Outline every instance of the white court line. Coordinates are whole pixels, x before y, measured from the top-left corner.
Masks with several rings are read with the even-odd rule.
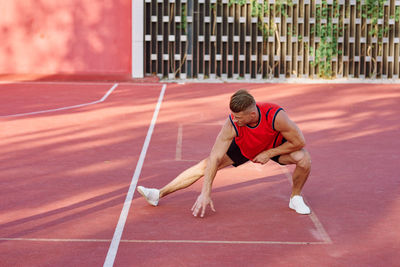
[[[145,141],[143,145],[141,153],[134,173],[132,179],[119,219],[117,226],[115,230],[113,238],[111,243],[103,266],[106,267],[113,266],[122,234],[124,227],[129,211],[138,180],[144,161],[151,138],[156,122],[157,118],[165,92],[166,88],[166,84],[164,84],[161,91],[150,125],[147,133]]]
[[[183,129],[182,124],[179,124],[177,138],[176,151],[176,155],[175,160],[178,161],[182,160],[182,145],[183,133]]]
[[[292,245],[297,245],[318,244],[328,244],[325,242],[316,242],[314,241],[310,242],[306,242],[284,241],[235,241],[213,240],[121,240],[121,242],[128,243],[182,243],[203,244],[271,244]]]
[[[325,243],[330,244],[332,244],[332,241],[330,237],[324,228],[322,224],[318,218],[314,211],[313,210],[309,216],[316,228],[320,234]],[[284,173],[288,179],[290,184],[292,184],[292,179],[291,175],[286,166],[281,166],[280,164],[280,166],[284,171]]]
[[[0,116],[0,118],[6,118],[17,117],[33,115],[39,114],[48,113],[66,110],[78,108],[96,104],[100,103],[105,101],[110,94],[116,89],[119,84],[117,83],[113,85],[103,97],[99,100],[87,103],[59,108],[46,110],[39,111],[26,113],[14,114],[10,115],[6,115]]]
[[[314,224],[321,235],[321,236],[326,243],[331,244],[332,244],[332,241],[330,237],[324,228],[322,224],[315,213],[316,212],[313,212],[309,215]]]
[[[326,242],[318,242],[312,241],[308,242],[302,241],[303,242],[295,241],[237,241],[215,240],[120,240],[120,243],[180,243],[203,244],[269,244],[276,245],[274,244],[287,245],[323,245],[328,243]],[[108,242],[112,240],[106,239],[66,239],[44,238],[0,238],[0,241],[19,241],[42,242]]]

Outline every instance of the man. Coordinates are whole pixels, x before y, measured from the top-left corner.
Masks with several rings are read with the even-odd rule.
[[[161,189],[147,188],[138,185],[138,191],[152,206],[157,206],[159,199],[171,193],[189,186],[204,176],[204,180],[201,193],[198,197],[192,208],[193,215],[203,217],[208,205],[215,211],[211,196],[212,183],[218,170],[231,165],[236,167],[250,160],[256,163],[266,164],[270,159],[282,165],[295,164],[296,166],[292,176],[293,181],[292,192],[289,202],[289,207],[301,214],[310,214],[310,210],[301,197],[301,191],[310,173],[311,167],[311,159],[309,153],[304,149],[305,143],[304,136],[295,123],[291,121],[282,108],[277,105],[269,103],[256,103],[253,97],[245,90],[240,90],[231,96],[230,104],[231,114],[223,126],[208,157],[183,172]]]

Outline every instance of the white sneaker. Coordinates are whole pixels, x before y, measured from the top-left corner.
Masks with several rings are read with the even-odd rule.
[[[157,206],[159,201],[159,190],[154,188],[146,188],[142,186],[138,186],[137,189],[137,190],[146,200],[149,204],[153,206]]]
[[[296,211],[297,213],[302,214],[310,214],[311,212],[309,207],[305,204],[303,199],[302,196],[298,195],[294,195],[290,200],[289,204],[289,208],[290,208]]]

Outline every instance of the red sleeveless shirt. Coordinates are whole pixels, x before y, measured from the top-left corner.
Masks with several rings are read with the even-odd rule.
[[[247,125],[245,126],[238,126],[233,120],[233,115],[229,115],[230,120],[235,129],[236,133],[235,141],[242,153],[245,157],[251,160],[256,156],[263,151],[279,146],[282,142],[283,137],[280,132],[276,131],[274,127],[275,119],[279,111],[283,109],[278,105],[270,103],[258,103],[256,104],[259,115],[259,121],[257,125],[253,127]]]

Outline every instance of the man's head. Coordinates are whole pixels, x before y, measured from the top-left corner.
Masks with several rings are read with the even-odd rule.
[[[230,108],[233,116],[233,120],[240,126],[244,126],[247,124],[251,124],[258,121],[258,114],[254,97],[245,90],[241,89],[231,96],[230,104]]]

